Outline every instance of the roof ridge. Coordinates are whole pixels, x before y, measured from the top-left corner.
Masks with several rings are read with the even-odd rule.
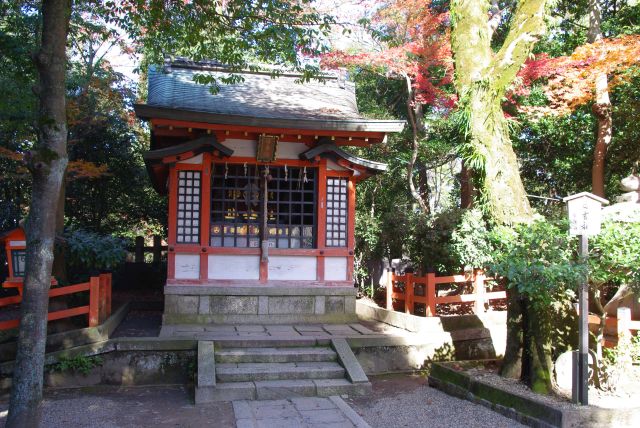
[[[214,71],[242,74],[266,75],[271,76],[275,73],[280,77],[303,77],[302,73],[284,69],[278,69],[275,67],[269,71],[268,64],[250,64],[249,67],[256,67],[256,69],[234,69],[228,65],[213,59],[193,60],[189,58],[181,56],[173,56],[165,54],[164,58],[163,71],[170,74],[173,68],[186,69],[216,72]],[[324,71],[320,75],[323,80],[341,80],[340,73],[335,73]]]

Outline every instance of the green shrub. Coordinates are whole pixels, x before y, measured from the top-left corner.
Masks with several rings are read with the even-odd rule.
[[[494,250],[491,256],[492,260],[488,265],[488,269],[491,274],[504,279],[508,287],[514,287],[535,306],[560,308],[575,300],[577,287],[586,274],[586,266],[576,259],[576,239],[568,236],[568,226],[566,221],[551,222],[541,218],[530,224],[519,225],[514,228],[499,226],[492,230],[491,235]]]
[[[96,356],[86,356],[80,355],[75,357],[61,357],[58,362],[50,366],[50,370],[54,372],[67,372],[80,373],[87,376],[93,368],[103,365],[103,358]]]
[[[115,268],[125,260],[126,255],[125,244],[124,240],[115,237],[102,235],[84,230],[77,229],[67,232],[65,236],[68,252],[68,260],[71,265],[78,267],[99,270],[109,270]]]

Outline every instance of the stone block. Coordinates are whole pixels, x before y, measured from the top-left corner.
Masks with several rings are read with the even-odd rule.
[[[269,298],[269,314],[314,314],[315,304],[315,296],[275,296]]]
[[[312,381],[316,384],[317,396],[321,397],[338,396],[345,394],[356,395],[367,395],[372,391],[371,383],[367,382],[368,383],[353,384],[345,379],[319,379]]]
[[[199,308],[198,313],[201,315],[208,315],[210,312],[210,300],[209,296],[199,296]]]
[[[328,296],[326,299],[325,309],[325,313],[330,314],[336,314],[345,312],[345,298],[342,296]]]
[[[254,315],[258,313],[258,296],[211,296],[210,309],[210,314],[250,314]]]
[[[177,295],[165,295],[164,308],[164,313],[173,314],[179,313],[178,312],[178,301],[180,300],[181,296]]]
[[[267,296],[259,296],[258,301],[258,314],[261,315],[267,315],[269,310],[269,297]]]
[[[354,296],[345,296],[344,301],[344,312],[348,314],[355,314],[356,310],[356,297]]]
[[[190,315],[193,314],[198,314],[199,299],[198,296],[180,296],[177,307],[177,313]]]
[[[315,299],[315,314],[324,314],[325,312],[325,296],[316,296]]]

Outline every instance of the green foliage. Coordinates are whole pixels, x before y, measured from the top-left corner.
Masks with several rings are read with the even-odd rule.
[[[125,242],[121,239],[110,236],[104,236],[92,232],[81,230],[72,230],[65,234],[68,251],[69,263],[74,266],[98,270],[109,270],[114,268],[124,261],[126,255],[125,246]]]
[[[497,226],[491,233],[494,244],[493,261],[489,263],[488,267],[491,274],[505,279],[508,287],[516,287],[519,293],[528,299],[533,306],[541,309],[553,307],[557,310],[573,301],[576,295],[577,286],[586,273],[585,266],[577,262],[574,249],[576,248],[575,240],[567,236],[568,227],[565,221],[554,223],[537,218],[531,225],[524,224],[511,228]]]
[[[473,209],[464,211],[461,217],[460,222],[453,231],[449,243],[449,251],[453,258],[459,263],[461,268],[468,267],[472,268],[486,266],[492,261],[491,257],[492,247],[486,222],[481,211],[476,209]]]
[[[640,223],[603,222],[601,233],[591,240],[589,261],[590,273],[590,279],[597,284],[621,285],[628,284],[636,293],[640,292]]]
[[[89,356],[80,355],[73,357],[68,357],[64,356],[60,358],[58,362],[49,366],[50,371],[55,372],[67,372],[80,373],[86,376],[91,372],[91,370],[102,365],[104,361],[101,357],[95,356]]]

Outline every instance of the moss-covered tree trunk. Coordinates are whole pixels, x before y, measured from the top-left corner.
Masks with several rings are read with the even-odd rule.
[[[495,26],[490,24],[496,20],[495,14],[500,12],[492,8],[489,0],[452,0],[451,5],[452,39],[455,67],[455,84],[469,148],[467,165],[475,169],[474,174],[483,178],[480,189],[484,202],[493,221],[499,224],[510,224],[530,221],[533,214],[520,175],[518,162],[510,141],[507,121],[502,110],[501,104],[507,89],[513,82],[517,73],[530,54],[537,39],[544,31],[544,16],[546,0],[519,0],[513,12],[508,34],[499,47],[492,46],[492,39]],[[509,324],[503,374],[517,377],[521,362],[531,362],[535,368],[526,375],[531,384],[546,383],[551,375],[551,367],[547,364],[551,357],[548,338],[536,335],[529,336],[532,342],[528,352],[521,352],[523,335],[521,316],[539,318],[538,314],[530,314],[518,304],[519,298],[517,290],[511,290],[509,300]],[[527,356],[532,357],[529,361],[521,360]]]
[[[516,287],[507,288],[507,340],[503,362],[500,372],[502,376],[516,379],[520,379],[522,375],[523,333],[523,312],[521,296]]]
[[[40,48],[34,57],[39,76],[38,94],[39,98],[39,134],[38,143],[26,161],[33,178],[30,208],[26,226],[27,248],[23,300],[21,304],[20,326],[9,408],[6,427],[37,427],[39,423],[39,412],[42,395],[45,347],[47,332],[47,316],[55,237],[57,207],[67,162],[67,136],[65,94],[66,58],[66,45],[71,5],[71,0],[43,0],[42,5],[42,40]]]

